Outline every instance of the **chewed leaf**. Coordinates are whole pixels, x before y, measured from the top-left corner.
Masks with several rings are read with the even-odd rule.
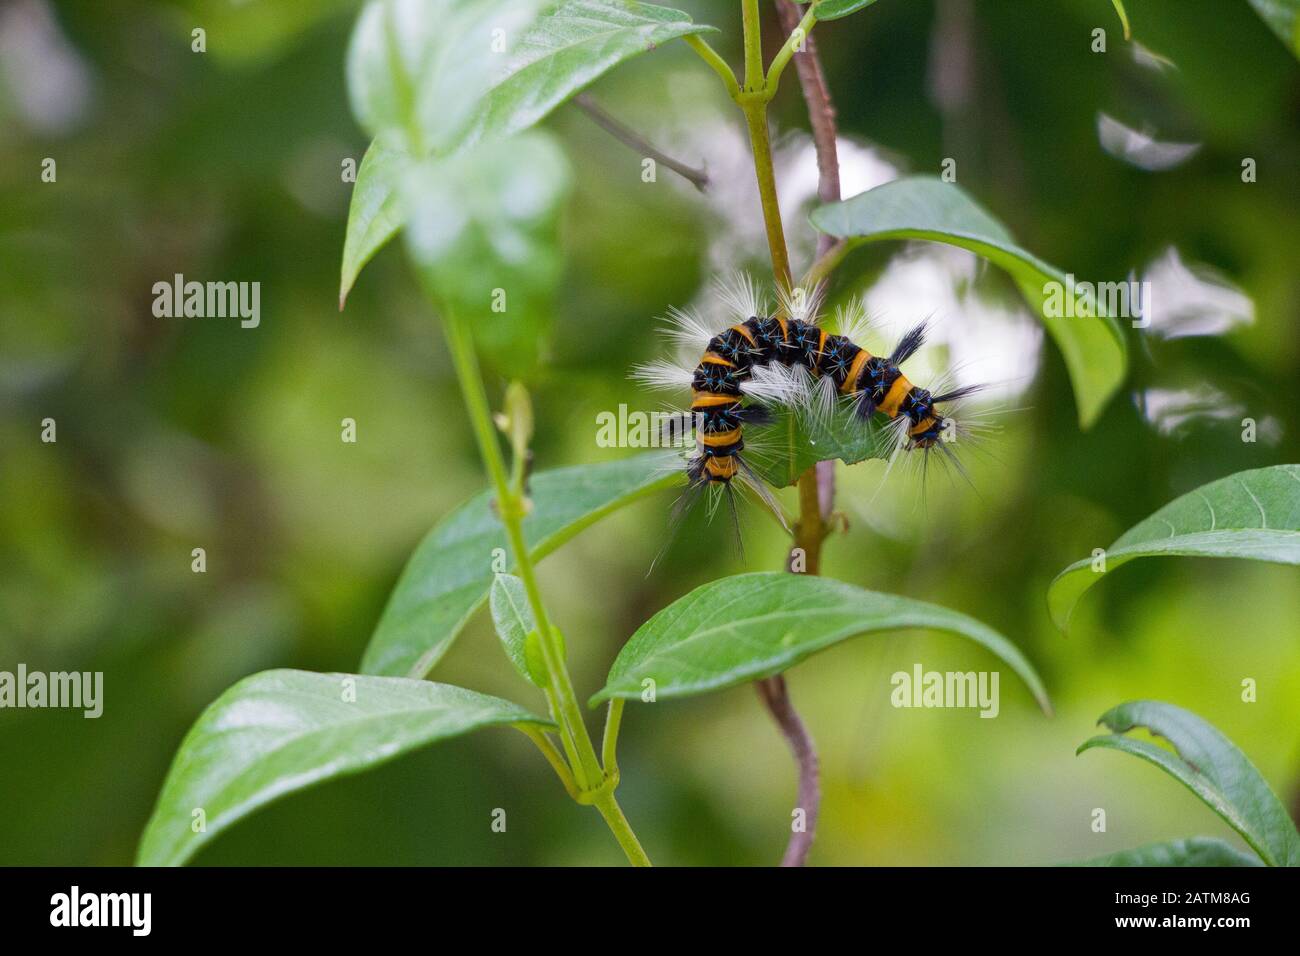
[[[1104,565],[1097,565],[1092,558],[1081,559],[1061,572],[1051,584],[1048,595],[1050,611],[1058,627],[1064,630],[1081,595],[1108,573],[1135,558],[1170,555],[1241,558],[1285,564],[1300,564],[1300,465],[1289,464],[1242,472],[1209,483],[1176,499],[1125,533],[1105,550]]]
[[[1241,835],[1266,864],[1277,866],[1300,866],[1300,834],[1280,801],[1245,754],[1212,725],[1188,711],[1167,703],[1136,700],[1111,709],[1098,720],[1115,733],[1090,739],[1078,748],[1079,753],[1098,747],[1124,751],[1156,765],[1184,785]],[[1124,735],[1138,726],[1166,739],[1174,747],[1172,751],[1155,743]]]
[[[820,461],[836,459],[851,465],[872,458],[886,457],[889,451],[882,427],[877,422],[858,419],[847,405],[839,405],[827,420],[801,411],[781,409],[774,412],[774,421],[769,424],[747,428],[745,434],[747,449],[746,460],[762,478],[775,487],[792,486],[806,470]]]
[[[324,781],[365,770],[422,746],[485,726],[516,724],[548,727],[552,724],[507,701],[449,685],[407,679],[275,670],[252,675],[231,687],[202,713],[181,744],[141,841],[137,862],[146,866],[181,865],[218,834],[269,802]],[[201,813],[204,827],[195,829],[196,813]]]
[[[872,633],[920,628],[959,634],[986,648],[1009,666],[1025,682],[1045,712],[1051,712],[1046,692],[1034,668],[1015,646],[1002,635],[966,615],[923,601],[869,591],[827,578],[777,572],[759,572],[728,577],[705,584],[657,613],[634,633],[611,667],[606,686],[592,698],[592,705],[606,699],[640,697],[644,681],[653,681],[657,698],[680,697],[717,690],[774,675],[817,652],[852,637]]]

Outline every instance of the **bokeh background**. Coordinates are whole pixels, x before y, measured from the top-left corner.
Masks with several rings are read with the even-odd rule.
[[[938,476],[920,507],[916,480],[869,462],[841,472],[840,504],[852,528],[827,543],[826,573],[867,587],[933,600],[987,621],[1021,645],[1044,675],[1058,711],[1048,720],[1006,674],[1000,716],[891,708],[889,675],[917,663],[939,671],[997,666],[956,637],[910,634],[847,641],[790,672],[791,692],[820,746],[825,794],[815,864],[1044,864],[1202,832],[1236,839],[1201,803],[1151,767],[1112,753],[1073,754],[1104,709],[1129,698],[1161,698],[1198,711],[1243,747],[1290,806],[1300,805],[1300,591],[1294,569],[1244,562],[1159,559],[1130,565],[1086,596],[1069,639],[1051,627],[1043,596],[1055,572],[1195,485],[1247,468],[1300,460],[1300,68],[1245,0],[1131,0],[1136,45],[1126,44],[1107,0],[882,0],[865,12],[816,31],[843,125],[846,193],[956,158],[959,182],[1039,255],[1084,279],[1148,278],[1155,292],[1152,328],[1128,331],[1132,373],[1093,430],[1081,433],[1062,360],[998,274],[938,248],[883,244],[848,258],[833,294],[862,291],[886,328],[933,313],[940,333],[921,361],[994,381],[996,436],[968,461],[975,488]],[[406,557],[431,524],[485,485],[438,330],[396,243],[369,266],[340,314],[336,286],[350,190],[339,169],[367,145],[348,110],[342,63],[356,3],[306,0],[171,3],[9,0],[0,12],[0,669],[103,670],[106,708],[98,721],[61,711],[0,711],[0,864],[127,864],[178,742],[199,711],[236,678],[271,666],[353,671]],[[548,120],[576,171],[562,229],[565,275],[543,361],[523,370],[536,401],[538,468],[631,455],[595,446],[597,412],[660,405],[626,378],[628,367],[662,353],[655,317],[697,299],[714,269],[765,265],[740,118],[691,51],[677,42],[619,68],[592,89],[601,105],[686,162],[708,166],[716,187],[702,195],[661,168],[657,183],[641,182],[641,160],[569,105]],[[217,839],[198,864],[564,864],[620,862],[622,856],[594,813],[569,801],[527,740],[503,730],[483,732],[284,800]],[[622,803],[654,860],[670,864],[766,864],[780,859],[794,793],[793,764],[753,690],[629,708],[622,738]],[[589,530],[541,565],[545,594],[567,637],[580,696],[596,689],[622,642],[652,613],[718,573],[781,567],[782,540],[751,520],[744,560],[728,555],[719,526],[691,525],[647,575],[665,540],[671,495],[638,504]],[[174,275],[262,282],[262,325],[153,317],[151,285]],[[813,242],[801,208],[816,187],[803,103],[791,70],[774,107],[783,198],[797,269]],[[481,613],[432,676],[540,707],[507,662]],[[673,2],[725,31],[715,45],[738,63],[739,9],[729,0]],[[489,391],[499,398],[510,362],[489,354]],[[358,444],[340,442],[341,418],[357,419]],[[490,832],[492,808],[508,809],[508,833]],[[1091,808],[1107,809],[1108,833],[1090,832]],[[190,572],[193,547],[207,548],[208,573]],[[57,444],[38,440],[44,417],[57,419]],[[206,29],[208,53],[190,52],[193,27]],[[1242,417],[1258,422],[1259,441],[1242,443]],[[57,183],[40,181],[43,158],[57,159]],[[1258,681],[1258,702],[1241,702],[1242,679]],[[1258,182],[1241,182],[1245,157],[1257,161]],[[1096,27],[1107,31],[1107,53],[1090,51]]]

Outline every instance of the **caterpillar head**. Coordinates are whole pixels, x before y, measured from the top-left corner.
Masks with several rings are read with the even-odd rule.
[[[927,389],[919,387],[912,388],[901,405],[900,412],[908,421],[908,436],[911,448],[929,449],[942,441],[951,441],[956,437],[957,421],[951,417],[943,415],[938,408],[940,404],[955,402],[979,390],[981,386],[971,385],[935,396]]]
[[[946,436],[953,425],[952,420],[936,414],[929,421],[910,433],[911,442],[913,447],[921,449],[928,449],[942,441],[949,440]]]

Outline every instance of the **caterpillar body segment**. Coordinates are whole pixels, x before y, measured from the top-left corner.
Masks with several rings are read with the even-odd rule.
[[[777,403],[819,417],[828,416],[838,402],[849,402],[856,416],[865,423],[879,414],[891,422],[885,430],[892,447],[890,456],[906,449],[930,450],[944,441],[956,424],[938,408],[976,390],[968,387],[936,395],[910,381],[899,367],[924,345],[928,324],[923,321],[907,332],[888,356],[874,355],[852,339],[861,335],[863,311],[859,308],[839,324],[851,334],[833,334],[817,323],[818,296],[800,289],[782,297],[780,310],[768,315],[752,283],[743,278],[732,288],[723,288],[721,297],[734,322],[719,332],[711,332],[703,321],[684,311],[670,312],[671,336],[682,346],[689,345],[700,357],[695,367],[671,369],[661,363],[639,367],[636,376],[649,385],[691,385],[690,413],[698,444],[686,467],[691,488],[728,486],[738,478],[770,498],[761,480],[745,462],[744,426],[766,424],[772,417],[766,406]],[[941,449],[952,459],[951,448]]]

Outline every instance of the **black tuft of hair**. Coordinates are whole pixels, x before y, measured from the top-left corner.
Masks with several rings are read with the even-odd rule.
[[[923,346],[928,330],[928,322],[923,320],[903,335],[889,359],[891,364],[900,365],[913,355]]]
[[[936,404],[955,401],[980,391],[987,386],[978,383],[977,384],[967,385],[942,394],[932,396],[932,403]]]

